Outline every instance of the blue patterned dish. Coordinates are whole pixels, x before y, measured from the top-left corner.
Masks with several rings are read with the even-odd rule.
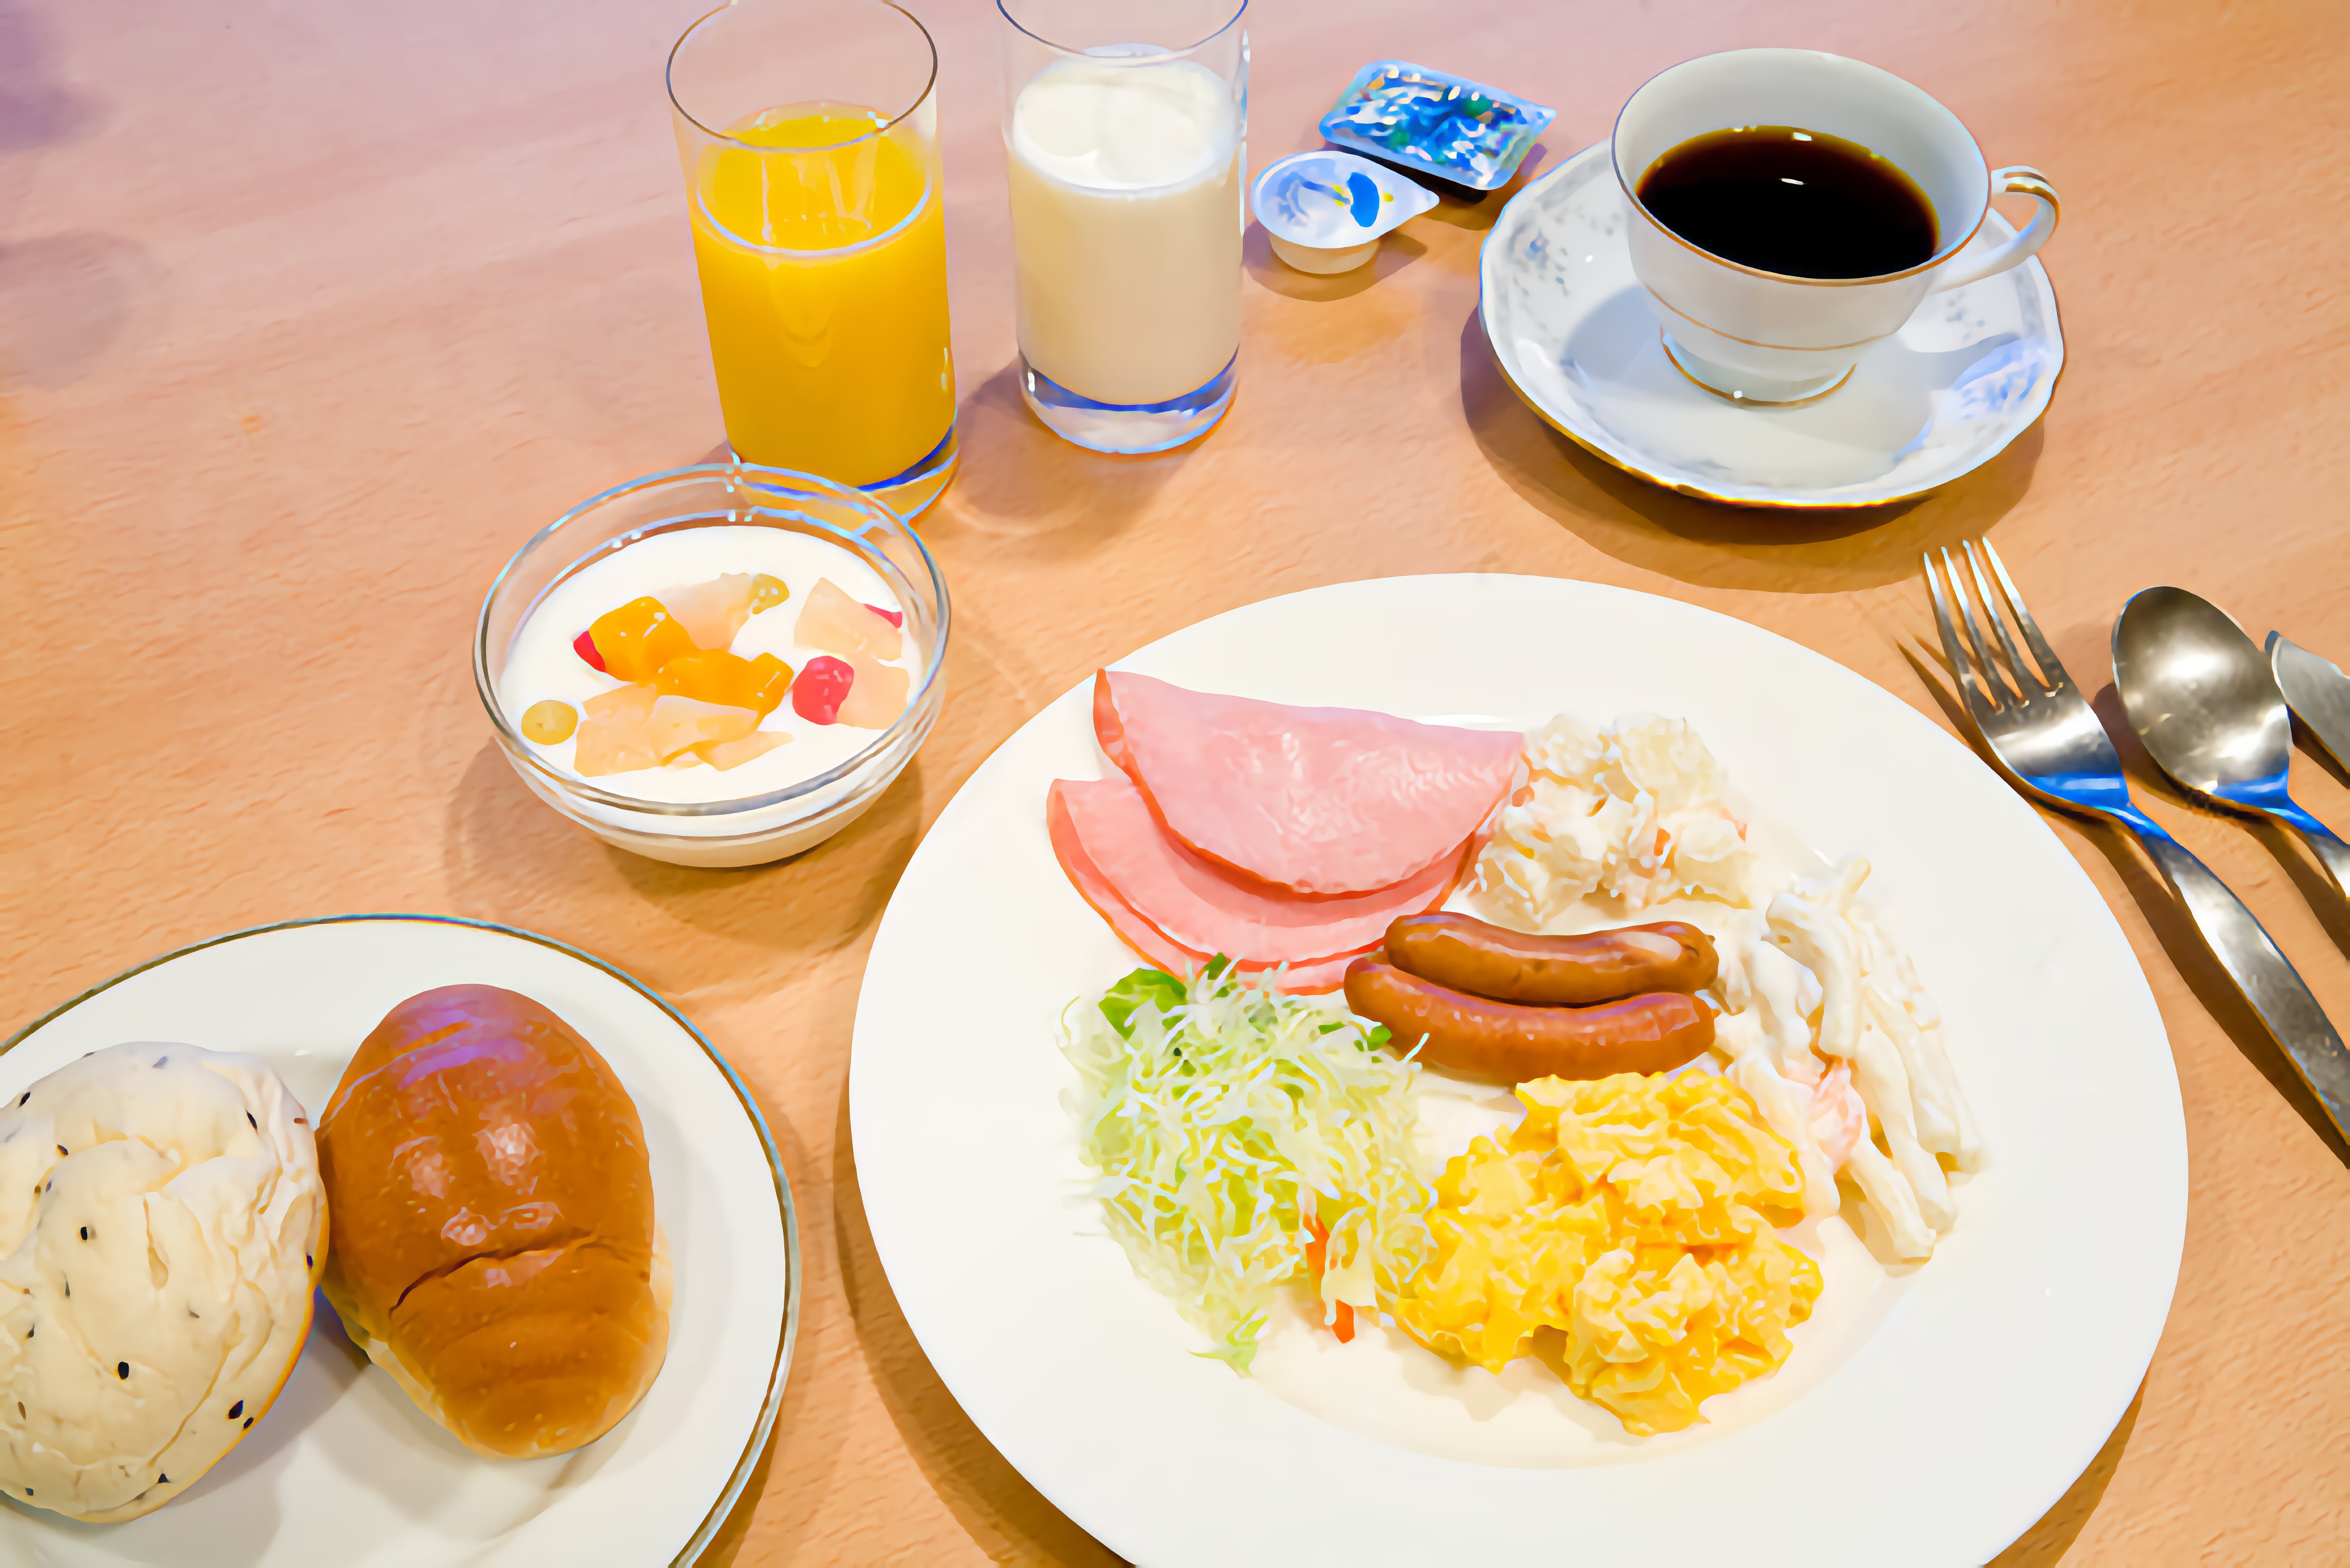
[[[1318,126],[1321,135],[1335,145],[1413,168],[1478,191],[1494,190],[1511,179],[1534,140],[1556,117],[1552,109],[1451,74],[1397,60],[1382,60],[1362,67]]]

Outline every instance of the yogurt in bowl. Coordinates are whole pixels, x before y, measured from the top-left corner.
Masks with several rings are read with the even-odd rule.
[[[910,762],[941,711],[950,614],[947,589],[924,545],[900,517],[863,493],[809,475],[732,462],[660,472],[604,493],[559,518],[523,547],[494,583],[481,612],[474,649],[476,685],[509,760],[540,798],[608,843],[661,861],[707,867],[747,866],[781,858],[816,844],[859,816]]]

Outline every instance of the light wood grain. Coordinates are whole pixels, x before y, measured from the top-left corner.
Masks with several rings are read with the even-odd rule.
[[[660,67],[695,0],[354,4],[0,0],[0,1030],[155,952],[225,929],[295,916],[370,909],[451,911],[541,929],[627,966],[687,1010],[741,1068],[770,1119],[800,1199],[809,1287],[797,1364],[760,1496],[734,1518],[714,1562],[1101,1562],[1109,1555],[1025,1485],[953,1405],[897,1312],[861,1210],[844,1104],[850,1021],[870,931],[922,829],[993,744],[1095,666],[1202,616],[1287,590],[1372,575],[1504,568],[1615,583],[1731,613],[1820,649],[1944,722],[1917,551],[1990,529],[2071,669],[2097,686],[2112,614],[2136,587],[2171,581],[2350,663],[2344,285],[2345,25],[2335,4],[1679,0],[1569,7],[1476,0],[1263,0],[1253,21],[1253,158],[1295,151],[1357,64],[1390,54],[1473,75],[1558,106],[1549,160],[1602,138],[1624,95],[1657,67],[1716,47],[1798,42],[1866,58],[1915,79],[1966,119],[1995,162],[2031,161],[2065,192],[2065,224],[2046,252],[2071,355],[2052,412],[1998,462],[1919,504],[1828,520],[1757,516],[1679,500],[1616,472],[1547,431],[1502,383],[1475,321],[1477,247],[1501,202],[1446,206],[1405,226],[1368,275],[1312,281],[1249,247],[1241,393],[1227,423],[1194,449],[1146,461],[1088,457],[1044,434],[1016,399],[993,11],[980,0],[914,0],[940,37],[963,471],[925,525],[956,596],[951,701],[916,768],[845,836],[793,863],[739,874],[681,871],[599,848],[529,797],[493,746],[465,663],[478,599],[503,558],[556,512],[621,478],[702,458],[721,440]],[[2350,1170],[2133,849],[2110,833],[2059,823],[2143,958],[2171,1033],[2187,1107],[2194,1194],[2177,1304],[2140,1398],[2095,1464],[2002,1563],[2340,1563],[2350,1552]],[[2350,917],[2299,847],[2208,815],[2147,783],[2150,811],[2244,895],[2337,1019],[2350,1019]],[[2350,830],[2350,787],[2303,756],[2293,782],[2312,810]]]

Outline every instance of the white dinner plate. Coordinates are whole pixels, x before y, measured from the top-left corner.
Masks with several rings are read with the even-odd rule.
[[[430,916],[366,915],[286,923],[227,935],[147,962],[66,1003],[0,1047],[0,1089],[11,1095],[93,1048],[140,1039],[262,1055],[314,1115],[326,1105],[359,1043],[399,1001],[442,984],[491,983],[530,995],[560,1015],[610,1064],[639,1108],[676,1279],[666,1363],[646,1397],[611,1433],[570,1455],[501,1464],[476,1457],[421,1413],[348,1342],[321,1295],[297,1367],[265,1419],[195,1486],[161,1511],[121,1525],[85,1525],[11,1501],[0,1523],[0,1562],[55,1565],[167,1563],[182,1568],[240,1565],[655,1564],[691,1561],[713,1535],[749,1479],[780,1407],[799,1308],[799,1257],[791,1194],[776,1149],[749,1094],[711,1044],[655,992],[603,961],[539,935],[486,923]]]
[[[963,1409],[1039,1490],[1113,1550],[1142,1564],[1491,1562],[1981,1564],[2047,1510],[2107,1439],[2144,1375],[2168,1307],[2182,1242],[2188,1183],[2182,1113],[2165,1031],[2134,954],[2089,879],[2031,807],[1921,714],[1828,659],[1739,621],[1657,597],[1579,582],[1503,575],[1408,577],[1341,585],[1272,599],[1195,624],[1120,663],[1195,689],[1437,719],[1533,725],[1565,709],[1597,722],[1641,710],[1690,719],[1758,813],[1820,852],[1869,857],[1868,895],[1941,1005],[1956,1065],[1983,1127],[1990,1163],[1958,1189],[1959,1223],[1923,1267],[1828,1270],[1827,1293],[1781,1373],[1708,1404],[1709,1425],[1667,1438],[1636,1439],[1563,1395],[1541,1455],[1500,1464],[1439,1456],[1479,1440],[1492,1381],[1478,1371],[1417,1391],[1423,1429],[1322,1416],[1210,1358],[1105,1231],[1060,1095],[1075,1079],[1056,1046],[1062,1009],[1138,963],[1063,878],[1044,826],[1050,782],[1103,775],[1084,686],[1057,700],[1002,746],[959,791],[905,870],[878,931],[856,1019],[849,1102],[862,1197],[893,1291],[929,1357]]]
[[[1627,243],[1625,199],[1604,141],[1528,183],[1505,207],[1481,249],[1481,318],[1505,378],[1544,420],[1607,462],[1667,487],[1707,499],[1757,507],[1834,508],[1883,504],[1917,496],[1966,474],[1998,454],[2046,410],[2065,358],[2054,294],[2039,259],[1953,290],[1929,295],[1902,330],[1869,348],[1842,388],[1802,404],[1773,408],[1737,404],[1688,379],[1663,351],[1657,312],[1633,273]],[[1976,256],[2016,232],[1994,209],[1960,256]]]

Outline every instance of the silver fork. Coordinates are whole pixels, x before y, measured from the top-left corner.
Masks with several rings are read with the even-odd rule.
[[[1924,561],[1939,637],[1969,712],[1998,763],[2025,792],[2062,809],[2109,818],[2134,832],[2189,913],[2204,940],[2345,1137],[2350,1139],[2350,1052],[2297,972],[2247,908],[2208,867],[2134,805],[2111,738],[2041,633],[1993,546],[1986,540],[1960,546],[1982,611],[2004,661],[1996,659],[1979,626],[1962,576],[1945,547],[1939,574],[1930,553]],[[2036,670],[2021,657],[1998,607],[2002,601],[2019,628]],[[1965,642],[1953,627],[1953,606]]]

